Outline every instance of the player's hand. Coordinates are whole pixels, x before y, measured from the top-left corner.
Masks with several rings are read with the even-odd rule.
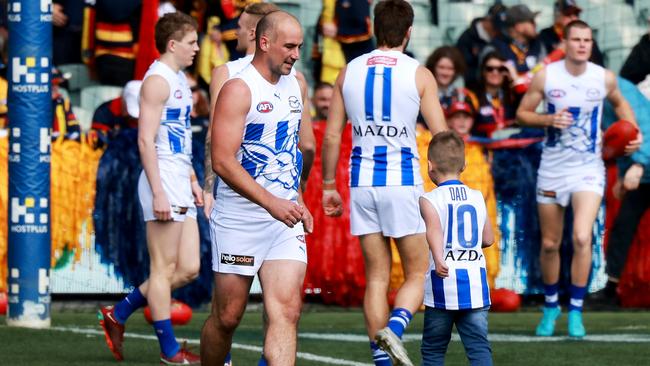
[[[564,129],[570,126],[573,122],[573,117],[571,113],[569,113],[567,108],[565,108],[553,115],[553,119],[551,124],[551,128],[552,127],[560,129]]]
[[[643,136],[641,132],[639,131],[635,140],[630,141],[626,147],[625,148],[625,155],[629,155],[637,151],[640,147],[643,141]]]
[[[625,174],[623,181],[623,188],[627,191],[636,190],[639,186],[642,175],[643,177],[644,170],[643,166],[639,164],[633,164],[628,169]]]
[[[314,222],[313,216],[311,214],[309,210],[306,206],[302,205],[301,206],[303,209],[303,215],[301,219],[303,223],[304,229],[306,233],[306,234],[310,234],[313,232]]]
[[[339,193],[335,190],[324,190],[323,193],[322,202],[323,210],[327,216],[337,217],[342,215],[343,211],[343,203]]]
[[[440,277],[441,278],[445,278],[449,276],[449,272],[448,274],[449,269],[445,262],[443,261],[435,261],[435,269],[436,275]]]
[[[268,205],[267,210],[271,215],[271,216],[287,225],[288,227],[293,228],[298,222],[302,220],[304,212],[303,207],[291,201],[274,197],[272,202]]]
[[[165,193],[161,193],[159,194],[154,194],[153,199],[153,206],[154,216],[157,220],[162,221],[169,221],[172,219],[171,212],[171,206],[167,197]]]
[[[204,203],[203,208],[205,216],[209,219],[211,213],[212,207],[214,201],[212,193],[210,192],[203,191],[203,197]]]
[[[193,181],[191,184],[192,193],[194,197],[195,203],[198,206],[203,206],[204,201],[203,198],[203,191],[201,187],[198,183],[197,181]]]

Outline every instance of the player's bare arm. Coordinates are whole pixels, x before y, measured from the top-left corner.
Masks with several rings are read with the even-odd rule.
[[[618,118],[626,120],[636,125],[637,125],[636,119],[633,111],[630,105],[623,96],[618,86],[616,76],[610,70],[606,70],[605,80],[607,93],[607,98],[611,103]],[[626,146],[625,151],[628,155],[638,150],[643,142],[643,137],[640,131],[639,131],[636,139],[632,141]]]
[[[490,246],[494,244],[495,238],[494,233],[489,215],[486,215],[486,220],[483,228],[482,237],[482,248],[490,247]]]
[[[420,196],[419,201],[420,212],[426,225],[426,239],[434,260],[436,273],[439,277],[443,278],[448,277],[448,267],[445,262],[444,257],[444,242],[442,227],[438,213],[432,205],[426,198]]]
[[[209,121],[205,144],[205,177],[204,190],[211,198],[212,189],[216,176],[212,169],[210,148],[211,144],[211,132],[214,109],[219,92],[229,77],[229,72],[226,65],[222,65],[213,69],[209,88],[210,92],[210,98]]]
[[[344,103],[342,95],[342,89],[346,70],[345,66],[340,72],[335,84],[334,90],[330,106],[322,148],[323,199],[322,203],[324,211],[327,216],[340,216],[343,211],[343,203],[338,192],[336,190],[336,167],[338,163],[340,150],[341,138],[346,122],[346,115]]]
[[[309,174],[312,167],[316,150],[316,143],[312,125],[307,83],[304,76],[301,72],[296,72],[296,77],[299,83],[301,91],[303,103],[303,108],[299,132],[299,148],[302,154],[303,160],[300,188],[304,192]]]
[[[140,113],[138,125],[138,146],[143,168],[153,193],[153,209],[156,219],[164,221],[171,220],[171,207],[167,197],[163,189],[160,176],[157,155],[155,147],[155,140],[158,129],[160,125],[160,118],[165,102],[169,96],[169,84],[160,76],[156,75],[152,75],[145,80],[142,86],[140,102]]]
[[[538,106],[544,98],[544,87],[547,70],[543,69],[536,73],[532,80],[528,90],[522,99],[516,115],[517,120],[522,126],[539,127],[551,127],[563,129],[569,127],[572,122],[572,117],[567,109],[563,109],[554,114],[540,114],[535,112]]]
[[[447,126],[442,108],[439,101],[437,84],[433,75],[428,69],[422,66],[418,66],[416,73],[416,85],[421,99],[420,108],[426,124],[432,135],[432,136],[440,132],[447,130]]]
[[[211,139],[213,143],[211,147],[212,167],[222,180],[243,197],[259,205],[265,209],[276,219],[291,227],[301,220],[304,210],[298,205],[288,200],[278,198],[259,185],[241,165],[237,158],[237,154],[241,145],[245,124],[245,118],[250,108],[251,102],[251,93],[245,82],[239,79],[233,79],[226,83],[219,94],[215,109]]]

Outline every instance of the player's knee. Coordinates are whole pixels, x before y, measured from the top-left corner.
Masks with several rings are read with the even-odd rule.
[[[573,244],[575,248],[580,249],[585,249],[591,247],[592,235],[590,231],[583,231],[575,230],[573,234]]]
[[[198,277],[200,269],[200,261],[195,263],[184,264],[182,267],[179,267],[178,271],[184,283],[190,282],[194,280]]]
[[[213,315],[213,321],[216,322],[216,327],[230,333],[234,332],[237,327],[242,319],[243,313],[238,307],[225,305],[227,306],[220,309],[217,314]]]
[[[553,254],[557,252],[559,252],[560,244],[560,240],[551,239],[547,238],[543,238],[541,242],[541,251],[543,255]]]
[[[293,300],[283,301],[280,305],[278,310],[273,314],[268,314],[269,317],[269,321],[280,320],[285,323],[292,324],[297,324],[300,318],[302,307],[302,301],[298,300]],[[275,317],[277,319],[270,319],[271,317]]]

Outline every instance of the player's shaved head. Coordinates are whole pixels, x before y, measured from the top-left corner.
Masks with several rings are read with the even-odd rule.
[[[284,11],[275,11],[269,13],[260,19],[256,28],[256,45],[259,49],[261,38],[265,36],[272,41],[274,40],[280,27],[289,26],[295,26],[301,29],[300,23],[296,17]]]

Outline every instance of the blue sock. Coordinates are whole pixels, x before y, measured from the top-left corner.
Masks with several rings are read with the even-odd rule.
[[[403,334],[405,329],[409,323],[412,318],[412,314],[407,310],[403,308],[395,308],[392,312],[389,319],[387,327],[388,326],[400,339]]]
[[[379,348],[377,344],[373,341],[374,342],[370,342],[370,346],[372,353],[373,361],[375,366],[392,366],[392,364],[389,357],[387,353]]]
[[[267,362],[263,354],[262,354],[258,363],[258,366],[268,366]]]
[[[579,287],[572,284],[571,283],[569,291],[570,296],[569,307],[568,306],[569,311],[573,310],[582,311],[584,298],[585,297],[587,288],[585,287]]]
[[[228,352],[224,361],[224,363],[228,363],[231,362],[232,357],[230,352]]]
[[[547,285],[549,284],[544,284],[545,304],[543,305],[547,308],[551,308],[559,306],[558,295],[559,283],[554,283],[556,284]]]
[[[119,303],[115,306],[114,310],[115,318],[119,323],[124,324],[130,315],[138,309],[143,306],[147,304],[147,301],[138,288],[136,288]]]
[[[167,357],[171,357],[175,355],[180,350],[180,346],[176,340],[172,327],[171,320],[166,318],[165,320],[155,321],[153,322],[153,326],[157,335],[162,353]]]

